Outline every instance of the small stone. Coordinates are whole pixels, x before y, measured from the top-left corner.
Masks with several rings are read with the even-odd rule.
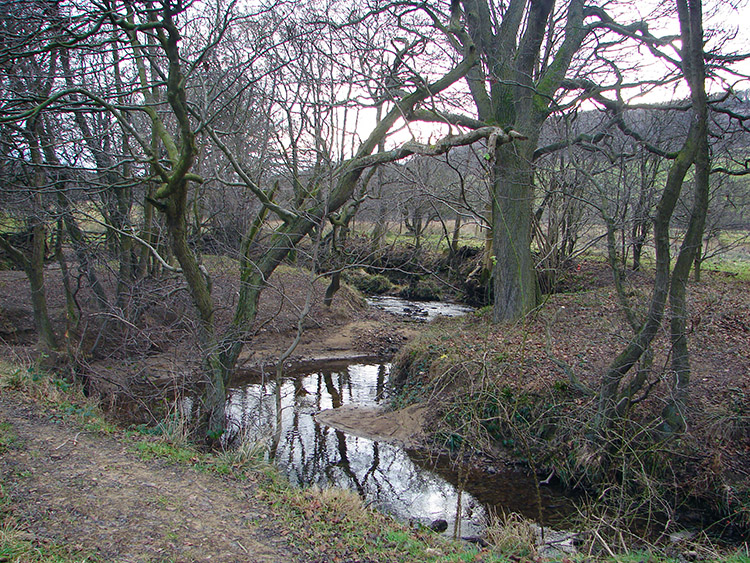
[[[448,527],[447,521],[444,519],[435,519],[429,526],[429,528],[436,532],[441,533],[446,531]]]
[[[687,530],[685,530],[678,532],[674,532],[669,535],[670,542],[675,543],[680,543],[685,541],[689,541],[691,539],[695,536],[695,532]]]

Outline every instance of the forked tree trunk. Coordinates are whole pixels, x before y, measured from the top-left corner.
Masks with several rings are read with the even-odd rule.
[[[686,328],[688,313],[686,297],[688,281],[691,267],[695,262],[701,248],[709,200],[709,185],[710,163],[708,136],[708,108],[705,87],[705,74],[703,44],[702,11],[701,1],[677,0],[683,46],[682,53],[684,70],[691,89],[691,97],[695,118],[699,131],[697,141],[698,145],[695,157],[694,194],[689,224],[674,267],[670,292],[670,336],[672,347],[672,365],[673,377],[670,400],[662,413],[665,431],[681,431],[685,429],[685,409],[688,398],[690,375],[689,355]]]
[[[641,329],[621,354],[613,361],[603,379],[599,400],[599,420],[600,438],[606,439],[605,430],[612,426],[616,417],[617,404],[621,399],[620,384],[623,377],[648,348],[662,322],[667,296],[669,297],[671,311],[670,328],[673,358],[672,365],[675,375],[671,391],[671,398],[662,415],[666,431],[684,428],[684,405],[687,398],[689,379],[689,362],[685,327],[687,315],[686,300],[686,284],[695,255],[702,241],[708,198],[709,158],[707,132],[707,104],[704,84],[702,15],[700,2],[691,2],[689,6],[686,0],[676,0],[683,43],[682,56],[683,69],[691,90],[693,118],[686,140],[670,168],[665,188],[658,206],[654,227],[656,250],[656,275],[653,294],[648,316]],[[669,228],[672,215],[683,186],[686,173],[695,164],[695,192],[690,222],[670,280],[670,246]]]
[[[646,318],[639,331],[625,348],[612,362],[605,373],[600,390],[597,425],[602,435],[613,425],[617,417],[618,403],[623,400],[620,387],[623,378],[649,348],[662,322],[668,294],[670,289],[670,227],[671,219],[683,185],[685,177],[694,160],[698,150],[701,128],[694,122],[677,157],[670,167],[664,191],[658,204],[654,227],[654,235],[656,254],[656,267],[654,285],[650,306]]]

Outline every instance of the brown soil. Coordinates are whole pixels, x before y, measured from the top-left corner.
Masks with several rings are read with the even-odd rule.
[[[351,405],[345,405],[339,408],[321,411],[314,417],[317,422],[345,432],[349,434],[362,437],[381,442],[386,442],[405,447],[415,447],[422,443],[424,435],[424,426],[428,408],[423,405],[413,405],[400,410],[387,412],[377,408],[363,407]]]
[[[121,419],[131,422],[156,422],[164,415],[155,406],[163,403],[163,396],[184,393],[193,386],[200,372],[200,354],[196,342],[194,315],[184,283],[176,275],[144,283],[130,296],[129,309],[141,312],[135,320],[122,320],[111,314],[97,313],[91,294],[83,282],[76,298],[82,310],[82,319],[73,341],[76,351],[76,371],[88,378],[92,392],[100,396],[104,405]],[[251,340],[246,344],[237,366],[238,373],[275,369],[280,357],[295,339],[300,312],[310,294],[312,301],[311,311],[303,320],[304,330],[300,342],[284,365],[290,369],[317,361],[390,357],[417,332],[419,325],[367,306],[362,297],[345,286],[337,293],[331,307],[324,306],[325,279],[312,283],[310,273],[280,266],[261,297],[258,317]],[[18,271],[0,271],[0,354],[26,364],[38,355],[28,283],[23,273]],[[232,264],[219,260],[212,265],[213,297],[217,309],[216,322],[219,333],[230,323],[237,296],[237,275]],[[60,269],[51,264],[45,271],[48,306],[59,335],[65,333],[65,303]],[[115,282],[102,271],[102,279],[111,296]]]
[[[122,441],[76,429],[31,405],[20,403],[17,396],[0,396],[0,423],[10,424],[17,441],[0,458],[3,488],[10,501],[10,510],[28,532],[26,539],[38,545],[64,544],[108,562],[178,561],[183,562],[208,561],[227,562],[245,561],[272,562],[299,560],[299,554],[285,542],[273,524],[273,515],[267,506],[255,498],[256,486],[251,482],[228,481],[188,468],[139,459]]]

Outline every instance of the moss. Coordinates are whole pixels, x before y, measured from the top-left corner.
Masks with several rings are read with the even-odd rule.
[[[381,274],[369,274],[362,270],[354,270],[346,272],[345,276],[345,281],[363,293],[369,295],[379,295],[390,291],[394,286],[387,277]]]
[[[433,301],[441,299],[442,291],[440,285],[432,279],[417,279],[399,292],[399,296],[408,299],[424,301]]]

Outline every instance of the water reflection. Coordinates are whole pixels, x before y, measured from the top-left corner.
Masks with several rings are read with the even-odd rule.
[[[278,385],[262,377],[235,385],[229,392],[228,411],[234,423],[241,425],[253,438],[269,440],[272,457],[293,483],[301,485],[337,486],[355,490],[367,501],[403,520],[416,519],[428,523],[437,519],[447,520],[449,532],[453,531],[456,520],[460,523],[458,534],[465,536],[478,534],[485,519],[485,497],[499,491],[502,510],[515,510],[533,518],[539,513],[533,487],[526,481],[519,481],[521,494],[503,493],[509,484],[499,476],[473,475],[467,472],[460,476],[447,464],[434,471],[435,463],[392,445],[350,435],[319,424],[312,417],[318,411],[350,404],[377,406],[385,399],[389,365],[360,365],[356,364],[285,377]],[[464,493],[455,488],[454,483],[462,483]]]

